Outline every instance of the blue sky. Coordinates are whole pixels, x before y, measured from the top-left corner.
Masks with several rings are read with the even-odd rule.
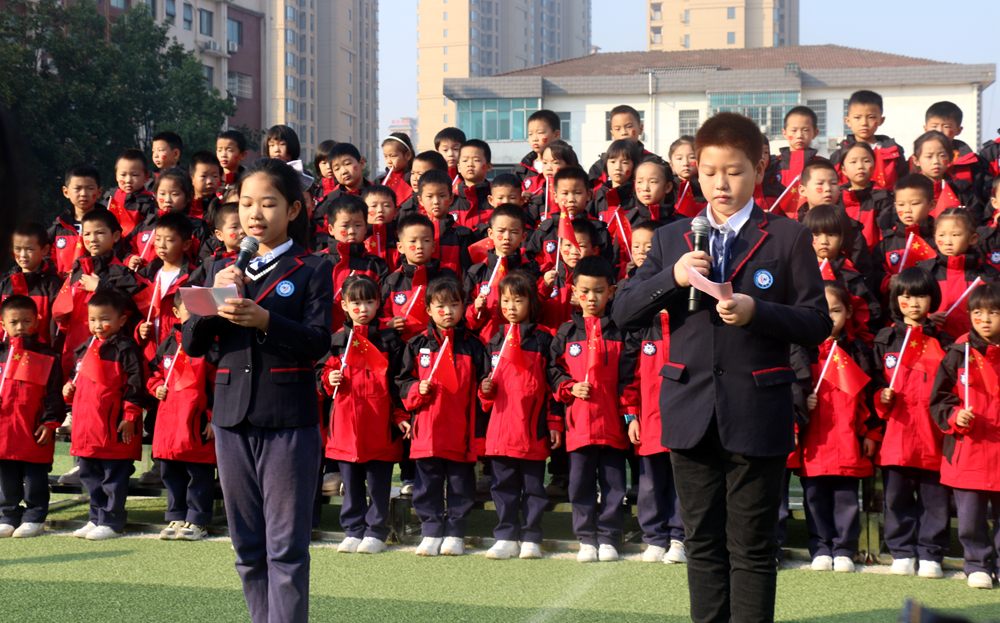
[[[997,31],[1000,26],[1000,0],[950,0],[951,11],[940,10],[941,3],[928,0],[843,0],[836,2],[817,0],[800,0],[800,41],[802,45],[833,44],[956,63],[1000,63],[1000,48]],[[392,118],[416,115],[416,35],[416,0],[393,0],[380,5],[380,133],[383,137]],[[645,49],[646,0],[593,0],[593,43],[606,52]],[[1000,127],[1000,87],[993,85],[983,92],[984,137],[961,136],[976,148],[984,141],[995,138]]]

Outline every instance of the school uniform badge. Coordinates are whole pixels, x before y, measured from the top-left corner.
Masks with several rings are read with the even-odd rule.
[[[774,281],[773,275],[770,271],[763,269],[756,271],[754,278],[754,284],[760,289],[765,290],[769,288],[773,285]]]
[[[430,367],[431,362],[431,358],[429,354],[421,354],[419,358],[419,363],[421,367],[426,368]]]
[[[559,288],[558,287],[554,287],[552,292],[549,297],[553,299],[558,297],[559,292]]]
[[[496,368],[500,359],[500,357],[499,353],[496,353],[492,355],[491,360],[491,367]]]
[[[141,238],[141,242],[145,243],[146,242],[150,239],[152,232],[146,231],[148,232],[143,232]]]
[[[532,182],[530,178],[528,178],[524,180],[523,185],[525,190],[529,190],[531,186]]]
[[[401,292],[395,294],[393,298],[393,302],[397,305],[402,305],[406,303],[407,297],[405,293]]]
[[[886,369],[891,369],[895,368],[898,363],[898,356],[895,354],[887,354],[884,359],[884,364]]]
[[[656,354],[657,348],[655,344],[651,342],[645,342],[642,349],[643,354],[648,356],[652,356]]]
[[[582,352],[582,347],[579,343],[574,343],[569,346],[568,351],[571,357],[575,357],[579,356]]]
[[[967,375],[968,374],[964,373],[960,375],[960,379],[959,380],[961,385],[963,386],[967,386]]]
[[[451,212],[450,215],[453,219],[457,221],[458,220],[459,212],[455,211],[456,212]]]
[[[174,359],[172,356],[165,356],[163,360],[163,369],[168,370],[172,367]]]
[[[482,295],[489,295],[491,288],[489,284],[485,284],[481,284],[479,288],[479,293]]]
[[[66,247],[67,245],[67,239],[64,237],[58,237],[56,241],[56,246],[58,249],[62,249]]]
[[[990,253],[989,260],[991,264],[1000,264],[1000,250],[995,250]]]
[[[556,251],[557,245],[556,241],[550,240],[545,243],[545,251],[548,253],[552,253]]]
[[[900,253],[895,251],[889,254],[889,258],[890,264],[894,266],[898,264],[901,258]]]
[[[277,284],[276,289],[275,289],[278,295],[284,297],[288,297],[292,295],[295,291],[295,287],[293,283],[288,280],[284,280]]]

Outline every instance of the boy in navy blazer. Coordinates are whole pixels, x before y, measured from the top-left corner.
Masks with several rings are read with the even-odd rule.
[[[688,219],[658,229],[644,263],[617,296],[612,317],[623,330],[636,331],[658,320],[660,309],[668,310],[670,329],[669,363],[661,369],[660,407],[663,429],[662,445],[670,449],[685,530],[692,619],[697,622],[773,621],[778,549],[776,531],[785,462],[794,445],[792,384],[796,376],[789,363],[790,344],[819,345],[832,330],[821,277],[815,258],[810,231],[791,219],[767,213],[754,203],[753,193],[764,172],[761,132],[753,121],[735,113],[721,113],[707,120],[694,139],[701,185],[709,205],[702,214],[710,223],[709,252],[696,251]],[[697,312],[688,312],[689,279],[684,264],[717,282],[732,282],[734,298],[720,302],[703,293]]]

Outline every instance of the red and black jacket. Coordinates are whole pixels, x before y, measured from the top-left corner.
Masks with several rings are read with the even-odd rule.
[[[873,181],[877,189],[893,192],[896,182],[910,173],[910,167],[903,148],[891,138],[883,135],[875,135],[877,146],[872,146],[877,159],[881,159],[883,163],[884,183],[880,180]],[[840,181],[842,184],[850,182],[840,170],[840,154],[855,144],[857,140],[853,134],[849,134],[841,143],[837,150],[830,154],[830,160],[840,173]]]
[[[552,336],[532,322],[513,326],[520,339],[521,358],[525,369],[520,370],[501,354],[511,325],[505,325],[486,345],[486,373],[491,375],[496,367],[493,392],[488,397],[479,391],[479,397],[488,419],[485,450],[485,455],[544,461],[550,454],[549,430],[563,432],[563,419],[551,409],[551,395],[546,376],[551,354]]]
[[[126,241],[126,250],[128,254],[138,255],[147,263],[151,262],[157,257],[155,249],[155,230],[159,217],[168,214],[171,210],[161,210],[157,209],[141,223],[136,226]],[[202,218],[192,216],[189,207],[179,211],[187,217],[192,226],[191,245],[186,254],[192,263],[197,263],[201,254],[201,247],[210,239],[215,239],[214,232]]]
[[[188,216],[202,220],[204,225],[210,232],[214,231],[214,223],[209,223],[208,219],[210,215],[214,215],[220,204],[219,196],[212,195],[207,197],[193,198],[188,209]]]
[[[309,190],[317,206],[326,195],[339,187],[339,184],[332,175],[329,177],[317,177]]]
[[[368,224],[366,236],[364,243],[366,251],[371,255],[378,257],[386,263],[389,271],[395,271],[400,265],[400,255],[397,247],[398,239],[395,221],[384,224]]]
[[[997,216],[989,202],[984,205],[976,193],[972,182],[962,179],[954,178],[950,175],[946,175],[943,181],[933,183],[935,202],[939,202],[930,214],[936,217],[948,206],[939,203],[944,190],[943,183],[949,187],[961,206],[971,213],[976,224],[994,225]]]
[[[174,331],[174,326],[177,321],[173,313],[174,297],[179,288],[191,286],[191,276],[194,269],[191,263],[186,258],[182,258],[182,265],[177,277],[166,291],[160,291],[158,284],[158,275],[163,266],[163,260],[156,258],[154,260],[137,271],[137,275],[146,282],[151,297],[150,302],[153,312],[151,319],[155,329],[152,339],[147,341],[140,339],[137,326],[134,333],[134,337],[138,345],[142,348],[147,361],[152,360],[156,355],[158,345],[171,338]],[[146,318],[142,318],[139,322],[144,322]]]
[[[851,337],[861,339],[866,345],[871,346],[873,338],[884,326],[885,322],[878,296],[869,288],[864,275],[857,270],[852,263],[843,253],[828,262],[830,270],[834,277],[847,291],[851,300],[852,315],[847,324],[847,328]]]
[[[411,214],[422,214],[426,215],[426,211],[422,207],[419,202],[418,196],[414,194],[402,202],[398,207],[397,217],[394,222],[398,223],[403,218]]]
[[[467,227],[456,225],[454,217],[449,215],[438,221],[431,219],[433,225],[436,245],[433,254],[433,258],[438,259],[444,268],[448,268],[459,275],[463,275],[473,264],[469,251],[469,246],[474,242],[472,231]]]
[[[936,258],[918,262],[916,265],[929,271],[939,283],[941,291],[941,306],[932,312],[948,311],[959,299],[976,278],[980,278],[984,281],[990,281],[1000,277],[1000,272],[987,263],[981,261],[979,254],[971,248],[966,254],[955,256],[945,256],[939,252]],[[942,329],[952,335],[963,335],[971,330],[971,322],[967,308],[967,297],[946,319]]]
[[[469,228],[474,234],[474,239],[478,240],[485,236],[493,209],[489,202],[489,197],[491,193],[491,185],[489,181],[484,181],[469,187],[464,180],[459,182],[455,190],[456,198],[451,207],[450,213],[457,225]]]
[[[587,206],[587,213],[594,219],[601,219],[601,215],[616,207],[626,210],[630,209],[639,203],[634,191],[634,179],[614,188],[610,181],[603,182],[595,191],[591,200]]]
[[[539,320],[539,324],[554,331],[558,330],[563,324],[571,320],[574,309],[579,309],[572,302],[572,289],[573,281],[572,270],[565,262],[561,262],[553,286],[548,286],[544,280],[544,276],[537,279],[538,295],[542,304],[542,313]]]
[[[405,257],[401,257],[402,263],[398,269],[390,274],[380,283],[382,307],[381,314],[386,321],[399,316],[405,316],[408,309],[412,308],[405,327],[401,331],[402,338],[405,342],[425,329],[429,320],[425,306],[427,286],[430,282],[439,278],[451,278],[461,283],[457,274],[452,270],[442,266],[438,260],[434,259],[423,265],[415,266],[406,262]],[[412,298],[418,297],[415,303]]]
[[[126,222],[120,222],[122,229],[122,238],[126,239],[130,237],[133,228],[151,217],[155,217],[157,210],[157,203],[155,197],[150,191],[144,189],[128,194],[123,193],[123,206],[134,226]],[[120,191],[116,189],[111,189],[105,193],[103,198],[104,202],[102,207],[111,208],[112,203]]]
[[[861,224],[862,232],[867,244],[869,251],[873,251],[875,247],[881,239],[881,230],[887,227],[891,227],[891,219],[894,212],[894,201],[890,191],[874,188],[873,184],[862,190],[851,190],[851,184],[841,184],[841,191],[838,205],[844,208],[849,217]]]
[[[532,150],[527,153],[515,167],[514,172],[525,189],[529,187],[524,183],[534,177],[540,176],[540,172],[535,168],[536,162],[540,156]]]
[[[660,410],[659,396],[663,377],[659,375],[664,366],[670,366],[669,355],[670,332],[669,317],[666,312],[662,312],[647,327],[639,331],[628,334],[626,338],[629,350],[637,353],[635,372],[640,398],[640,408],[638,417],[641,443],[635,446],[635,453],[639,456],[648,456],[670,451],[661,445],[663,431]]]
[[[52,265],[44,261],[37,271],[26,273],[21,271],[20,267],[16,265],[8,272],[6,277],[0,283],[0,301],[11,295],[22,295],[29,296],[35,303],[38,309],[38,335],[46,344],[53,345],[57,334],[57,327],[51,312],[51,307],[62,286],[63,282]],[[0,336],[5,334],[0,328]]]
[[[998,138],[985,142],[980,150],[979,155],[984,171],[983,186],[981,198],[985,204],[993,194],[992,192],[994,179],[1000,175],[1000,136]]]
[[[478,456],[484,456],[487,419],[477,398],[479,386],[487,374],[486,354],[482,343],[461,324],[443,333],[430,322],[424,330],[408,341],[404,350],[402,366],[396,380],[404,408],[409,412],[411,425],[410,459],[417,459],[434,457],[459,462],[475,462]],[[432,379],[432,390],[427,396],[419,395],[419,385],[422,380],[431,379],[431,373],[446,336],[450,342],[459,389],[455,394],[445,389],[436,378]]]
[[[370,277],[380,284],[389,274],[388,267],[382,259],[366,253],[363,243],[343,243],[337,242],[331,238],[335,245],[315,254],[330,261],[334,265],[333,276],[334,304],[333,309],[333,326],[338,327],[343,325],[346,319],[346,315],[340,304],[342,299],[341,290],[344,280],[353,275],[365,275]]]
[[[313,212],[311,221],[314,227],[315,233],[316,248],[321,249],[326,247],[332,239],[329,233],[329,227],[332,223],[333,216],[332,209],[333,202],[342,195],[346,194],[358,196],[366,188],[372,185],[367,179],[362,178],[361,182],[357,190],[350,190],[342,185],[338,185],[327,193],[317,204]],[[341,326],[337,324],[333,326]]]
[[[793,182],[797,185],[801,183],[801,179],[797,179],[806,165],[817,159],[823,159],[816,150],[812,148],[801,150],[802,156],[800,164],[797,154],[786,147],[782,147],[777,157],[771,160],[764,177],[763,190],[765,197],[769,199],[777,199]]]
[[[949,167],[948,172],[953,179],[966,181],[971,184],[972,192],[981,203],[988,203],[989,194],[992,189],[986,186],[986,181],[989,177],[989,162],[985,161],[966,143],[957,139],[951,139],[956,155]]]
[[[524,248],[525,256],[538,264],[543,273],[555,267],[559,245],[558,240],[558,228],[560,216],[557,214],[540,222],[535,232],[527,242]],[[605,224],[595,219],[590,219],[598,232],[598,239],[594,242],[600,250],[600,255],[604,258],[613,266],[617,266],[618,260],[617,249],[613,247],[612,242]],[[590,218],[584,211],[571,218]]]
[[[875,250],[872,254],[874,266],[874,275],[876,284],[883,297],[888,296],[889,284],[889,279],[894,275],[899,273],[909,234],[913,233],[921,238],[927,245],[936,251],[936,244],[934,238],[935,223],[933,217],[928,216],[926,220],[914,225],[907,227],[894,214],[893,227],[882,230],[882,239],[876,246]]]
[[[64,275],[71,271],[75,259],[89,255],[83,245],[83,238],[79,228],[80,224],[76,218],[74,209],[64,211],[60,216],[58,216],[47,231],[49,239],[52,243],[51,258],[59,274]]]
[[[51,464],[54,456],[54,443],[50,442],[42,447],[36,443],[35,432],[39,426],[44,425],[54,430],[64,419],[66,410],[62,395],[63,375],[56,353],[34,336],[23,338],[5,339],[0,345],[0,377],[6,376],[12,341],[16,350],[22,349],[53,358],[54,362],[47,379],[37,378],[38,383],[7,378],[3,385],[3,392],[0,396],[0,461],[21,461],[30,463]]]
[[[503,261],[492,249],[487,252],[487,262],[474,264],[464,275],[464,288],[469,302],[465,314],[465,323],[469,330],[476,334],[484,343],[488,343],[500,328],[507,322],[501,313],[500,302],[500,282],[502,278],[516,270],[527,273],[533,280],[537,281],[542,276],[537,264],[524,258],[523,252],[504,257]],[[472,302],[481,294],[486,294],[486,305],[478,315]],[[502,261],[503,265],[498,269],[497,264]],[[493,277],[493,284],[489,283]]]
[[[213,253],[204,258],[201,262],[190,274],[188,281],[188,285],[197,286],[205,286],[212,287],[212,283],[205,283],[208,276],[211,272],[213,264],[220,259],[224,260],[235,259],[238,255],[240,251],[226,251],[221,242],[219,247],[215,249]]]

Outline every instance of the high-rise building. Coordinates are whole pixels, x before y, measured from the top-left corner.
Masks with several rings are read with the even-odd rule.
[[[675,51],[689,49],[723,49],[795,46],[799,44],[799,0],[648,0],[648,30],[647,51]]]
[[[403,117],[401,118],[392,120],[388,127],[388,132],[391,133],[399,132],[406,133],[411,139],[415,146],[419,141],[418,126],[418,122],[417,118],[411,117]]]
[[[485,76],[588,54],[591,43],[591,1],[584,0],[420,0],[417,15],[417,78],[419,150],[432,149],[434,136],[441,128],[457,125],[456,104],[443,96],[444,78],[464,78]]]

